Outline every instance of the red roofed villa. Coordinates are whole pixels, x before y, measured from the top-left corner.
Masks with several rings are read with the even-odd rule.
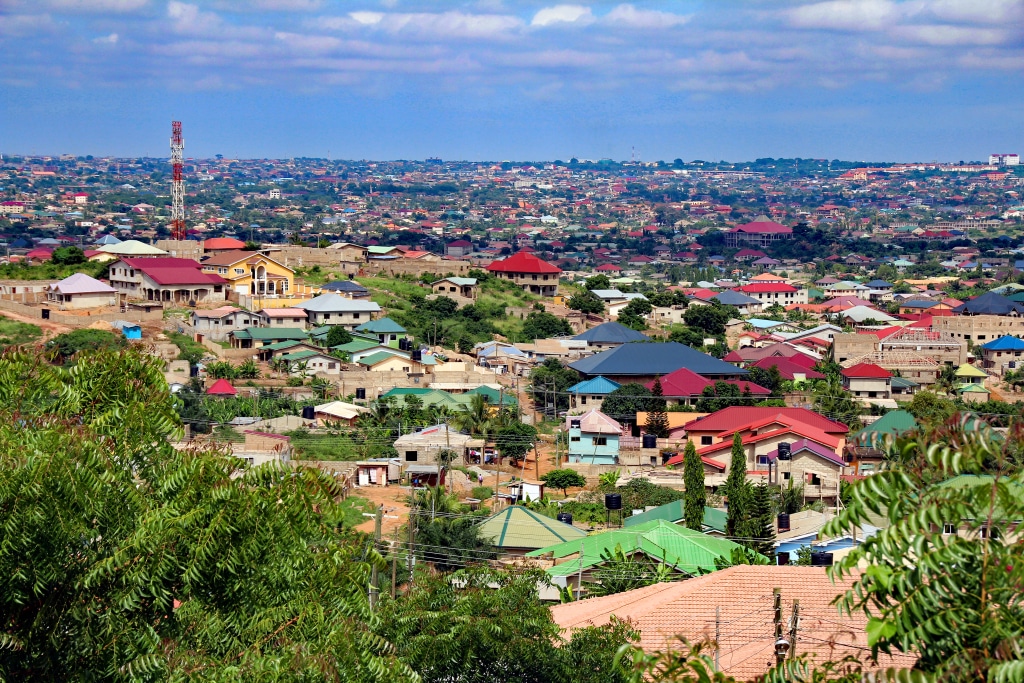
[[[869,402],[873,399],[878,400],[891,400],[892,396],[891,389],[891,373],[878,365],[867,363],[859,363],[841,371],[844,388],[856,397]]]
[[[792,228],[775,222],[762,215],[749,223],[737,225],[725,234],[726,246],[733,248],[739,247],[741,244],[767,247],[776,241],[792,238]]]
[[[545,296],[557,296],[559,281],[561,269],[549,263],[530,253],[520,251],[509,258],[491,263],[486,269],[498,277],[512,281],[529,293]]]

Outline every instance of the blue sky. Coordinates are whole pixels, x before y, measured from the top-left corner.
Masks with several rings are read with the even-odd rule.
[[[166,156],[171,118],[184,121],[187,156],[278,157],[500,159],[629,158],[634,149],[639,159],[743,159],[790,156],[875,160],[968,160],[1020,149],[1024,104],[1024,0],[736,0],[560,3],[533,0],[0,0],[0,152]]]

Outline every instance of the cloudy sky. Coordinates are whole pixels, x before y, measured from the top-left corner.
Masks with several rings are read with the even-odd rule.
[[[1024,0],[692,0],[565,3],[511,0],[0,0],[0,152],[102,154],[165,156],[171,118],[184,121],[187,156],[272,157],[503,159],[610,158],[739,160],[773,156],[883,160],[972,160],[997,152],[1024,152]]]

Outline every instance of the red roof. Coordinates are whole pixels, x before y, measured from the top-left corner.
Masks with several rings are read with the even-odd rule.
[[[764,293],[787,292],[796,292],[800,290],[790,285],[783,283],[752,283],[735,288],[734,291],[746,293]]]
[[[535,274],[558,274],[562,272],[559,268],[527,252],[521,251],[506,259],[496,261],[487,266],[487,270],[493,272],[501,272]]]
[[[741,406],[731,406],[689,423],[686,428],[688,432],[722,432],[750,422],[780,416],[789,417],[830,434],[846,434],[849,430],[847,426],[839,422],[831,420],[815,412],[805,408],[753,407]]]
[[[447,245],[449,247],[471,247],[472,245],[471,241],[461,239],[452,242]]]
[[[714,386],[715,382],[705,378],[684,367],[661,377],[661,382],[664,395],[668,397],[688,397],[701,395],[705,387]],[[750,393],[754,395],[771,395],[769,389],[745,380],[726,380],[726,383],[738,386],[742,392],[749,388]],[[648,389],[653,388],[654,382],[650,381],[645,385]]]
[[[224,379],[218,379],[207,389],[206,393],[209,395],[218,395],[233,396],[237,394],[237,390],[232,386],[228,380]]]
[[[606,263],[599,266],[594,270],[601,272],[617,272],[622,270],[619,266],[610,263]]]
[[[781,377],[785,380],[793,380],[797,374],[801,374],[807,379],[825,379],[824,375],[812,369],[792,360],[788,357],[777,356],[764,358],[755,363],[751,366],[767,370],[773,366],[777,368]]]
[[[867,363],[861,363],[842,370],[841,373],[844,377],[851,378],[887,378],[891,377],[891,373],[878,365]]]
[[[130,267],[141,272],[159,285],[224,284],[228,281],[216,274],[202,272],[200,263],[191,259],[168,257],[136,257],[134,258],[122,258],[121,261]]]
[[[36,248],[26,253],[25,257],[29,259],[50,259],[52,256],[52,251],[44,248]]]
[[[243,249],[245,246],[245,242],[233,238],[221,237],[211,238],[204,241],[203,245],[205,250],[216,250]]]
[[[730,232],[735,233],[762,234],[788,234],[792,233],[792,228],[772,221],[755,221],[734,227]]]

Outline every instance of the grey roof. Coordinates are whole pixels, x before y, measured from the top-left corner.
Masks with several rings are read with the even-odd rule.
[[[636,342],[624,344],[615,348],[572,363],[570,367],[585,375],[626,376],[640,376],[665,375],[684,367],[699,375],[716,377],[746,375],[747,371],[685,345],[675,342],[646,343]]]
[[[627,327],[617,322],[612,321],[601,324],[574,337],[575,340],[583,340],[589,343],[624,343],[638,341],[648,341],[649,337],[637,331]]]
[[[997,293],[987,292],[958,306],[953,309],[954,313],[977,315],[981,314],[994,315],[1008,315],[1014,313],[1020,314],[1024,312],[1024,305]]]
[[[368,293],[368,289],[356,282],[351,280],[339,280],[324,284],[322,288],[323,290],[339,292]]]
[[[761,304],[760,300],[746,295],[742,293],[729,290],[727,290],[717,294],[712,297],[724,305],[739,306],[754,304]]]
[[[880,279],[876,279],[866,283],[866,286],[870,288],[891,288],[895,285],[886,281]]]
[[[307,311],[332,313],[337,312],[380,312],[380,307],[376,302],[353,300],[334,293],[328,293],[316,297],[310,300],[294,306]]]

